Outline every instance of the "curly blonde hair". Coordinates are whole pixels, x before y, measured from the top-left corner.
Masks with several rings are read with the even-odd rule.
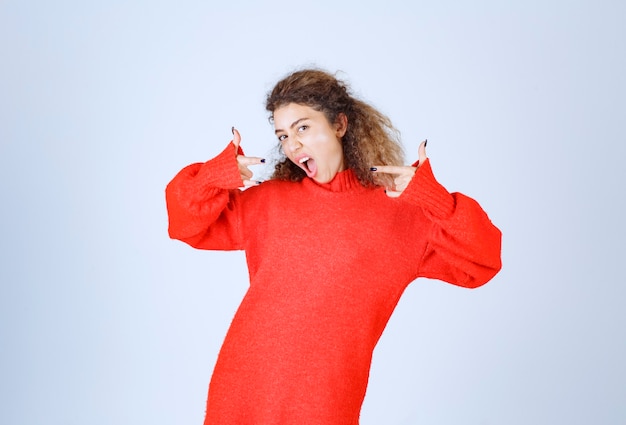
[[[372,173],[370,169],[373,165],[404,165],[404,156],[398,131],[394,128],[389,118],[370,105],[352,96],[348,85],[327,72],[317,69],[305,69],[292,73],[277,83],[266,99],[266,108],[270,113],[269,122],[273,122],[274,110],[292,103],[308,106],[323,113],[330,124],[336,123],[340,114],[346,114],[348,124],[347,131],[341,140],[346,168],[352,169],[363,186],[379,185],[384,186],[392,186],[392,175]],[[299,181],[307,176],[301,168],[289,160],[278,144],[279,158],[271,178],[280,180]]]

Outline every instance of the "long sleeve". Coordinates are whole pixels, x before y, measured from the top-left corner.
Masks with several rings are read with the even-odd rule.
[[[429,159],[418,170],[400,198],[404,201],[420,207],[431,221],[432,225],[429,231],[428,243],[420,264],[419,276],[441,280],[454,284],[471,288],[475,288],[489,281],[501,268],[501,232],[490,220],[487,215],[476,201],[460,193],[450,193],[434,178]]]
[[[234,144],[229,144],[218,156],[204,163],[191,164],[180,171],[166,187],[166,201],[169,224],[168,232],[171,238],[180,240],[196,248],[230,250],[241,249],[241,236],[239,230],[239,220],[236,206],[240,192],[239,187],[243,186],[236,159],[236,153]]]

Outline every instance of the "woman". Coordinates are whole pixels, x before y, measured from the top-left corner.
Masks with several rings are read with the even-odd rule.
[[[435,180],[425,152],[426,141],[419,146],[419,161],[413,166],[403,166],[401,149],[390,121],[369,105],[353,97],[344,82],[321,70],[302,70],[289,75],[275,86],[266,101],[282,156],[271,179],[259,185],[248,168],[265,160],[243,155],[240,134],[233,128],[233,140],[220,155],[204,163],[192,164],[178,173],[166,189],[170,236],[199,249],[245,250],[251,284],[232,322],[219,355],[209,387],[205,424],[357,424],[365,393],[373,350],[406,286],[420,276],[471,288],[484,284],[500,270],[500,232],[474,200],[459,193],[450,193]]]

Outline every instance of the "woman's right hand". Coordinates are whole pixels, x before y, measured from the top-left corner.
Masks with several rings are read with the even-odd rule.
[[[264,163],[265,159],[258,157],[251,157],[237,154],[237,160],[241,178],[244,184],[244,187],[249,187],[257,185],[262,182],[258,181],[252,180],[253,173],[248,167],[252,165],[256,165]],[[240,133],[233,126],[232,131],[234,136],[232,142],[237,152],[239,151],[239,147],[241,142],[241,138]]]

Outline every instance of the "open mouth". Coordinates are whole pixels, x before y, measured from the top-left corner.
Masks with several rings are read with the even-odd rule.
[[[308,156],[303,156],[298,159],[298,163],[301,168],[305,171],[308,177],[313,178],[317,173],[317,167],[314,159],[313,159]]]

